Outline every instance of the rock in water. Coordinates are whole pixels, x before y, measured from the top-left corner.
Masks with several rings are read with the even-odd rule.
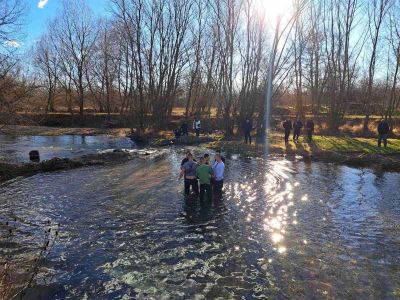
[[[141,147],[147,146],[149,143],[149,142],[148,138],[143,136],[137,135],[132,135],[128,136],[135,144]]]
[[[39,152],[38,150],[33,150],[29,152],[29,156],[31,161],[38,162],[40,161],[40,157]]]

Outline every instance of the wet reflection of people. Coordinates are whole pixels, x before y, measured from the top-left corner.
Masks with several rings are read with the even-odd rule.
[[[223,201],[215,199],[212,202],[208,201],[194,201],[190,197],[185,197],[183,204],[183,211],[182,215],[186,220],[188,224],[194,224],[199,223],[203,224],[218,217],[220,213],[225,207]]]

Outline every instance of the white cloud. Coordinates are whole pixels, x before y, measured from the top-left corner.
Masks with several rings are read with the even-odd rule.
[[[4,44],[9,47],[17,48],[21,47],[21,45],[18,41],[14,40],[7,40],[9,41],[5,41]]]
[[[38,8],[39,8],[43,9],[48,2],[48,0],[39,0],[38,4]]]

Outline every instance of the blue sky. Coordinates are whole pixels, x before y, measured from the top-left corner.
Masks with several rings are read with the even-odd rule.
[[[26,21],[23,30],[25,34],[25,38],[21,42],[22,48],[28,50],[46,29],[48,21],[54,18],[61,6],[61,0],[27,0],[28,5],[29,9]],[[109,0],[85,0],[90,7],[96,15],[106,15],[109,10]],[[43,6],[41,8],[37,6]]]

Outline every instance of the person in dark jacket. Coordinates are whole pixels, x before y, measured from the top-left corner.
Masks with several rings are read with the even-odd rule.
[[[181,130],[182,129],[178,128],[174,130],[175,138],[175,139],[179,139],[181,136]]]
[[[283,126],[285,133],[285,143],[287,146],[289,139],[290,133],[293,127],[292,126],[292,121],[291,123],[290,119],[288,119],[283,122]]]
[[[203,157],[204,161],[203,160],[204,164],[210,165],[210,157],[208,153],[205,153]]]
[[[387,148],[387,140],[390,129],[388,124],[386,120],[381,120],[378,125],[378,147],[381,147],[381,143],[383,139],[384,147]]]
[[[189,162],[189,157],[191,154],[190,150],[188,153],[187,151],[185,158],[182,159],[181,164],[181,168],[188,160]],[[196,159],[193,158],[193,161],[196,162],[197,162]]]
[[[301,119],[297,119],[293,124],[293,132],[294,130],[293,140],[296,141],[300,138],[299,137],[302,127],[303,129],[303,123],[299,120]]]
[[[188,136],[188,125],[186,121],[184,121],[181,126],[181,135],[183,136],[187,135],[185,136]]]
[[[249,140],[249,144],[251,145],[251,132],[253,128],[252,129],[252,124],[248,118],[247,118],[244,125],[245,141],[246,145]]]
[[[314,130],[314,124],[313,119],[312,121],[311,119],[307,121],[306,126],[307,133],[308,139],[311,144],[312,141],[312,137]]]
[[[190,195],[190,187],[192,187],[192,190],[197,197],[199,194],[198,183],[196,175],[196,169],[198,165],[193,159],[193,155],[190,153],[188,153],[187,158],[188,159],[181,167],[181,171],[179,175],[179,181],[183,176],[184,178],[184,188],[185,194],[186,196]]]

